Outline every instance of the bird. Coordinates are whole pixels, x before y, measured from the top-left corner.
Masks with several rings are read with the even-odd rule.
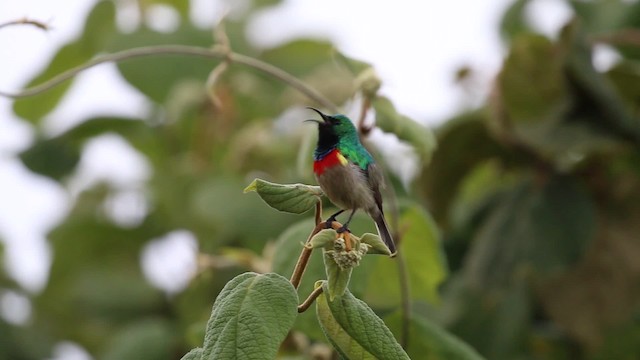
[[[356,129],[352,121],[346,116],[341,114],[327,115],[317,109],[308,107],[319,114],[322,120],[310,119],[305,121],[317,122],[319,135],[313,158],[313,170],[317,181],[320,187],[332,203],[338,206],[340,210],[328,218],[326,223],[329,228],[337,216],[347,210],[351,212],[346,222],[338,229],[338,233],[349,231],[347,227],[358,209],[364,210],[374,221],[380,237],[389,249],[392,255],[396,255],[396,247],[387,225],[383,210],[380,188],[384,186],[383,174],[371,155],[361,143]]]

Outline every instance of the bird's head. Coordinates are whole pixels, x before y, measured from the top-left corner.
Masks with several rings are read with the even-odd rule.
[[[357,135],[357,131],[354,125],[350,119],[344,115],[339,114],[335,115],[327,115],[316,109],[310,107],[308,108],[318,113],[321,117],[322,121],[314,119],[306,120],[318,123],[320,137],[343,138],[343,137]]]

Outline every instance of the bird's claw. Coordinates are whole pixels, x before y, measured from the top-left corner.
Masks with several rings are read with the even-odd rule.
[[[351,232],[346,225],[344,225],[342,226],[335,231],[338,233],[338,234],[346,232],[351,233]]]

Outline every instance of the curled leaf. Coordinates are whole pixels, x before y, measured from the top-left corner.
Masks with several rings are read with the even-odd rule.
[[[271,207],[277,210],[290,213],[301,214],[315,207],[315,205],[320,199],[320,197],[323,193],[319,186],[314,186],[302,184],[279,184],[273,183],[260,179],[256,179],[244,189],[245,193],[252,191],[257,192],[260,197]]]

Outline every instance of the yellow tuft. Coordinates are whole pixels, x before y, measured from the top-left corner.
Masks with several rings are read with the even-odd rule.
[[[337,155],[338,159],[343,166],[346,166],[348,164],[348,160],[340,153],[338,151]]]

